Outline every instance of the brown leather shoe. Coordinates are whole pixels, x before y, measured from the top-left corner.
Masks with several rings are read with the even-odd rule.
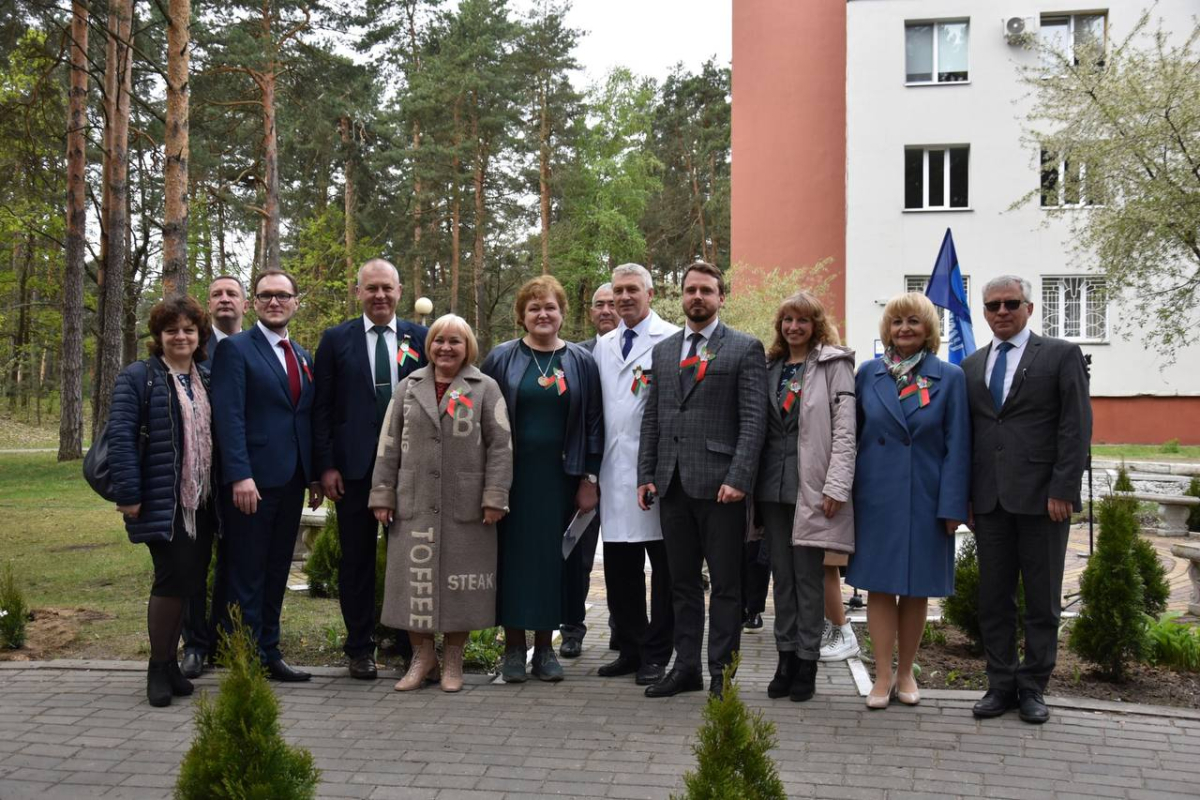
[[[463,685],[463,659],[464,651],[462,646],[445,645],[443,652],[443,666],[440,686],[443,692],[457,692],[461,690]]]
[[[350,660],[348,667],[349,674],[352,678],[366,680],[372,680],[378,678],[378,671],[377,666],[371,656],[361,656]]]
[[[419,647],[414,648],[414,653],[406,673],[394,686],[395,691],[411,691],[419,688],[437,671],[437,659],[432,638],[425,638]]]

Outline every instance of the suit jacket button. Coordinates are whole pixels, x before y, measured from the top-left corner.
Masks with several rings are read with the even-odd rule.
[[[885,445],[885,438],[883,437],[879,437],[877,442],[881,445]]]
[[[678,441],[679,443],[679,437],[677,436],[673,436],[673,441],[677,443]]]
[[[996,451],[1001,451],[1003,450],[1003,446],[1002,444],[998,444],[996,447]]]
[[[439,513],[439,509],[436,507],[434,507],[431,509],[432,513],[437,514]]]
[[[907,438],[906,438],[902,440],[902,442],[905,446],[909,446],[911,441]]]

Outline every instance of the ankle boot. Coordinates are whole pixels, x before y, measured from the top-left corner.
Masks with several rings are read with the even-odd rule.
[[[767,693],[769,698],[778,699],[788,695],[796,672],[800,663],[798,657],[794,651],[780,651],[779,660],[776,672],[768,686]]]
[[[812,698],[815,693],[815,683],[818,661],[814,659],[798,659],[798,666],[792,681],[789,692],[790,701],[803,702]]]
[[[463,646],[445,645],[443,652],[443,665],[440,685],[443,692],[457,692],[461,690],[463,685],[463,661],[464,651]]]
[[[395,684],[395,691],[410,691],[420,688],[428,677],[437,670],[437,662],[433,639],[425,638],[418,647],[414,647],[414,652],[407,671],[403,678]]]
[[[194,690],[194,686],[188,679],[183,676],[181,669],[177,661],[171,659],[166,662],[166,672],[173,696],[189,696],[193,694]]]
[[[161,662],[149,661],[147,675],[147,698],[150,705],[157,707],[167,706],[171,703],[172,695],[172,690],[167,668],[167,662]]]

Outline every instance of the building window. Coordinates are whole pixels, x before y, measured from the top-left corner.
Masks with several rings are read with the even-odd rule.
[[[1041,195],[1040,202],[1042,207],[1078,207],[1101,204],[1104,200],[1103,186],[1099,170],[1092,165],[1077,159],[1061,158],[1054,152],[1042,150],[1040,155],[1041,171]]]
[[[1050,51],[1064,56],[1077,66],[1090,50],[1100,67],[1104,62],[1103,57],[1106,45],[1106,12],[1097,13],[1050,16],[1042,16],[1040,22],[1040,37],[1042,42]],[[1053,69],[1056,65],[1052,62],[1043,64],[1046,68]],[[1047,59],[1053,59],[1054,55],[1049,55]]]
[[[1042,281],[1042,311],[1043,333],[1049,336],[1071,340],[1108,341],[1107,302],[1104,279],[1082,276],[1044,277]]]
[[[929,275],[907,275],[905,279],[905,291],[925,294],[929,280]],[[947,309],[938,308],[943,342],[949,342],[950,313]],[[962,275],[964,291],[968,307],[970,306],[970,279],[969,275]]]
[[[908,22],[905,27],[906,82],[911,84],[964,82],[968,76],[969,21]]]
[[[910,147],[905,149],[905,209],[968,208],[968,198],[969,146],[954,146],[950,147]]]

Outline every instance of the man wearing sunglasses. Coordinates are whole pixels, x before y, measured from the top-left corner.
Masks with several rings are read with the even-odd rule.
[[[1030,283],[1022,278],[1006,274],[984,286],[984,315],[994,335],[991,345],[975,352],[963,362],[973,423],[972,511],[980,571],[979,616],[990,688],[972,711],[977,718],[997,717],[1016,707],[1025,723],[1043,724],[1050,716],[1042,696],[1056,661],[1063,575],[1071,512],[1081,510],[1081,479],[1089,451],[1092,425],[1087,369],[1080,348],[1074,343],[1034,334],[1027,327],[1033,308]],[[1024,658],[1020,662],[1015,639],[1018,578],[1022,579],[1026,604]]]
[[[265,271],[257,277],[252,292],[257,321],[253,328],[220,341],[212,372],[213,426],[221,453],[223,545],[227,550],[229,596],[240,608],[244,622],[256,638],[269,677],[282,681],[307,681],[311,676],[286,664],[279,649],[281,609],[303,506],[304,489],[315,477],[312,465],[311,412],[314,392],[311,355],[288,338],[288,324],[298,307],[296,280],[283,271]],[[318,485],[309,498],[314,509],[323,500]]]

